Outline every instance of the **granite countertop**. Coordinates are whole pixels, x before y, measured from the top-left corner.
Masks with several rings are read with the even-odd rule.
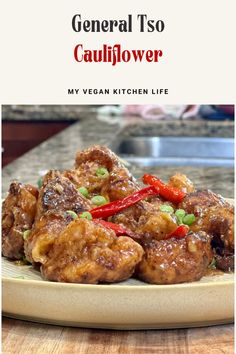
[[[185,120],[172,120],[171,115],[165,121],[149,121],[136,117],[107,117],[103,117],[115,121],[120,121],[119,125],[124,124],[121,122],[128,122],[129,128],[124,130],[123,134],[127,136],[139,136],[144,134],[146,136],[162,136],[166,135],[175,136],[209,136],[234,137],[234,122],[229,120],[223,121],[209,121],[201,119],[198,115],[193,121]],[[19,122],[23,121],[27,122],[44,121],[68,121],[73,122],[80,121],[86,125],[85,121],[96,120],[97,110],[103,105],[2,105],[2,120],[5,122]]]
[[[95,116],[98,105],[2,105],[2,119],[4,122],[11,121],[26,121],[24,122],[31,121],[29,122],[36,121],[77,121],[81,119],[85,119],[88,117]]]
[[[113,143],[119,136],[135,135],[139,135],[144,131],[146,136],[152,134],[169,136],[173,135],[184,136],[182,135],[224,136],[233,137],[233,122],[228,122],[184,121],[152,122],[144,121],[139,118],[128,117],[113,124],[109,124],[104,121],[99,121],[93,116],[88,116],[87,119],[75,123],[68,128],[44,142],[24,155],[5,167],[2,174],[3,184],[3,198],[8,189],[10,182],[17,179],[25,183],[29,183],[36,184],[40,171],[52,169],[67,169],[73,167],[75,155],[77,150],[82,149],[94,144],[103,144],[108,146]],[[195,184],[197,188],[208,188],[227,197],[233,197],[234,176],[234,172],[232,168],[198,167],[184,167],[162,166],[151,168],[142,168],[135,166],[130,166],[130,171],[137,177],[148,171],[156,174],[165,180],[176,171],[184,172]]]

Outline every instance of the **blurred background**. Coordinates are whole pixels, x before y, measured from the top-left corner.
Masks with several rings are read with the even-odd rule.
[[[82,129],[85,120],[94,121],[99,127],[99,124],[114,126],[115,131],[120,131],[117,137],[111,145],[113,149],[132,163],[136,163],[147,166],[162,165],[190,165],[221,166],[232,167],[233,163],[234,111],[234,106],[230,105],[173,105],[163,106],[154,104],[150,105],[107,106],[65,105],[2,105],[2,162],[5,166],[38,145],[74,124],[80,124]],[[86,134],[91,129],[86,125]]]

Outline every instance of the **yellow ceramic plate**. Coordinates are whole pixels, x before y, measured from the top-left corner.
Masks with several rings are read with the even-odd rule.
[[[118,284],[104,285],[93,285],[58,283],[49,282],[42,279],[39,273],[30,266],[16,266],[13,262],[3,259],[2,269],[3,273],[3,298],[2,302],[3,314],[10,317],[46,323],[72,326],[96,328],[125,329],[144,329],[190,327],[212,325],[232,322],[234,311],[234,274],[226,274],[204,277],[198,282],[170,285],[152,285],[133,279]]]

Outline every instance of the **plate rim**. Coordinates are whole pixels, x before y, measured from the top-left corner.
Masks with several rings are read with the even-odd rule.
[[[113,290],[134,290],[141,289],[146,291],[151,289],[155,290],[160,289],[166,289],[170,290],[182,289],[191,287],[197,287],[203,288],[211,286],[234,285],[235,274],[233,273],[223,273],[222,275],[227,274],[232,275],[232,278],[227,280],[212,281],[210,280],[202,283],[198,281],[181,283],[173,284],[155,284],[143,283],[142,285],[138,284],[128,285],[121,285],[120,283],[102,284],[87,284],[75,283],[57,282],[53,282],[45,280],[20,279],[8,277],[2,277],[2,283],[16,283],[14,284],[20,283],[27,286],[34,285],[44,287],[59,288],[57,287],[74,288],[92,289],[101,290],[101,289],[108,290],[106,289]],[[218,275],[214,275],[210,277],[217,277]]]

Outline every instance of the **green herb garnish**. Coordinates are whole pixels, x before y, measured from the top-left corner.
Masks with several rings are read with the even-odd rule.
[[[177,209],[175,212],[175,214],[177,218],[178,224],[183,224],[183,219],[186,214],[186,212],[182,209]]]
[[[193,224],[195,222],[196,218],[194,214],[188,214],[184,216],[182,220],[184,224],[189,226]]]
[[[212,269],[216,269],[216,266],[217,262],[215,258],[214,256],[211,262],[208,267],[208,268]]]
[[[77,219],[78,217],[78,216],[74,211],[70,210],[66,211],[66,214],[70,215],[73,219]]]
[[[80,218],[85,218],[89,220],[92,220],[92,216],[90,212],[84,212],[80,214],[79,215]]]
[[[100,206],[106,204],[107,202],[106,198],[102,196],[98,195],[96,196],[94,196],[91,200],[92,203],[98,206]]]
[[[42,187],[43,183],[42,177],[39,177],[38,181],[37,179],[37,184],[39,189]]]
[[[26,230],[23,232],[23,236],[22,236],[24,240],[28,240],[27,239],[29,236],[31,232],[31,230]]]
[[[105,178],[109,176],[109,173],[107,169],[103,167],[100,168],[99,167],[96,171],[96,174],[98,177]]]
[[[174,211],[173,207],[169,205],[164,204],[160,206],[160,210],[163,212],[169,213],[173,213]]]
[[[78,190],[83,196],[87,198],[89,195],[88,189],[85,187],[82,187],[78,188]]]

